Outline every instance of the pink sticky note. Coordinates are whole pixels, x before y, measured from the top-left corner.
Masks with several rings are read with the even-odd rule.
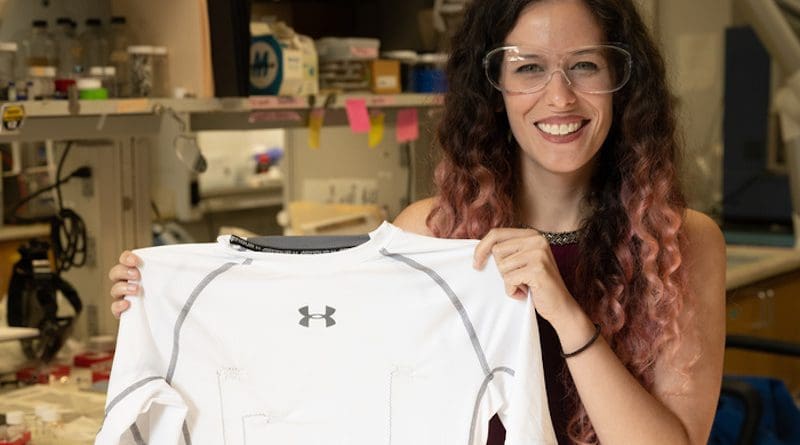
[[[345,104],[349,125],[351,129],[354,133],[368,133],[370,129],[370,122],[365,100],[363,99],[348,99]]]
[[[407,142],[416,140],[419,136],[418,111],[416,108],[408,108],[399,110],[397,114],[396,133],[396,138],[397,142]]]

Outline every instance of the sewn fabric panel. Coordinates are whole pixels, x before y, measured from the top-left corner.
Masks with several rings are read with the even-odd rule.
[[[133,336],[118,345],[109,393],[110,401],[143,379],[157,376],[122,396],[110,409],[100,437],[111,423],[122,425],[119,443],[129,439],[134,421],[142,441],[153,443],[154,434],[171,434],[169,441],[157,443],[233,444],[250,443],[433,445],[446,444],[485,445],[489,419],[498,413],[506,425],[510,444],[555,444],[542,377],[538,333],[531,303],[505,297],[503,281],[492,260],[481,272],[471,268],[475,240],[443,240],[408,234],[386,222],[361,245],[338,252],[315,254],[287,254],[247,250],[222,237],[215,243],[155,247],[136,251],[146,264],[142,269],[143,297],[131,297],[133,315],[125,314],[119,337]]]

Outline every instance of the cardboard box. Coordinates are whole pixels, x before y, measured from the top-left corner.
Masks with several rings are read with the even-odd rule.
[[[401,92],[400,65],[399,60],[375,59],[370,62],[370,88],[373,93],[378,94],[397,94]]]

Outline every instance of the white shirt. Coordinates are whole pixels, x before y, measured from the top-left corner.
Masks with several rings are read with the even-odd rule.
[[[224,236],[214,243],[161,246],[134,251],[141,259],[143,297],[126,297],[132,305],[122,316],[107,398],[106,417],[96,443],[367,445],[486,444],[489,419],[497,412],[507,429],[506,444],[556,444],[547,403],[536,319],[531,301],[507,298],[501,276],[492,260],[481,272],[471,267],[475,240],[447,240],[409,234],[385,221],[362,245],[336,252],[315,254],[266,253],[242,249]]]

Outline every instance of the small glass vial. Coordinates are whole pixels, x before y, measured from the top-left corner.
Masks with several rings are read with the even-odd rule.
[[[61,443],[63,434],[63,424],[61,420],[61,414],[53,407],[49,407],[41,411],[42,425],[42,439],[36,445],[56,445]]]
[[[21,411],[10,411],[6,413],[6,425],[7,423],[6,435],[11,443],[18,443],[21,445],[27,444],[31,439],[31,433],[24,421],[24,413]]]

